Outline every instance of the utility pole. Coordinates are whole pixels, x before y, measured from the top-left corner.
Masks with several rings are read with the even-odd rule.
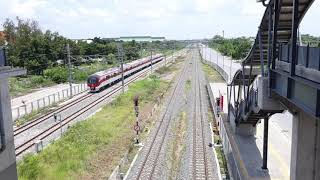
[[[73,93],[72,92],[72,77],[71,66],[71,62],[70,47],[68,42],[67,47],[67,51],[68,65],[68,69],[69,75],[68,79],[70,88],[70,98],[71,98]]]
[[[172,59],[174,63],[174,58],[175,46],[175,42],[173,42],[173,46]]]
[[[167,62],[167,61],[166,57],[167,59],[166,54],[166,45],[165,43],[162,47],[163,51],[162,49],[164,57],[164,66],[166,66]]]
[[[142,59],[143,55],[142,42],[138,43],[140,44],[140,56]]]
[[[223,61],[223,70],[224,68],[224,55],[222,53]],[[223,40],[224,38],[224,30],[222,31],[223,35]]]
[[[150,49],[151,57],[150,56],[151,60],[151,71],[150,75],[153,71],[153,59],[152,54],[153,56],[152,52],[153,53],[152,51],[154,50]]]
[[[122,93],[124,93],[124,76],[123,61],[123,49],[120,43],[117,44],[118,57],[118,61],[120,64],[121,73],[122,85]]]

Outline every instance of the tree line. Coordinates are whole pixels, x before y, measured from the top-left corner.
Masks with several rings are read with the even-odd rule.
[[[53,32],[49,30],[42,31],[37,21],[28,19],[22,19],[18,17],[15,19],[6,19],[3,26],[5,37],[4,39],[0,39],[0,46],[5,46],[8,62],[9,60],[9,65],[14,66],[23,67],[27,69],[29,74],[36,74],[38,75],[43,73],[43,71],[51,67],[57,66],[57,60],[62,60],[66,62],[67,55],[66,46],[69,43],[71,54],[75,56],[92,55],[103,55],[110,63],[114,63],[116,61],[117,53],[117,42],[113,40],[106,40],[96,37],[89,43],[85,41],[77,41],[71,40],[61,35],[57,32]],[[123,58],[128,61],[135,59],[140,58],[141,54],[141,50],[146,49],[151,47],[160,50],[173,49],[174,42],[170,41],[164,42],[148,42],[138,43],[134,41],[129,42],[121,42],[123,48],[125,53]]]
[[[237,60],[245,58],[251,47],[254,39],[245,37],[231,38],[223,38],[223,37],[219,35],[215,35],[209,42],[209,47],[213,48],[217,50],[221,53],[226,56],[232,57],[232,59],[236,59]]]
[[[237,60],[245,58],[249,51],[251,47],[254,40],[253,38],[244,37],[232,38],[224,38],[220,35],[216,35],[210,40],[209,41],[209,46],[217,50],[221,53],[226,56],[232,57],[232,58]],[[302,36],[301,34],[301,39],[304,46],[308,45],[308,44],[312,47],[320,47],[320,37],[316,37],[308,34],[303,34]]]

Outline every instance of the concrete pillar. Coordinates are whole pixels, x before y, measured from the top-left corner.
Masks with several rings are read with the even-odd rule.
[[[320,179],[320,135],[319,137],[320,131],[319,120],[317,120],[306,113],[301,111],[293,116],[292,133],[291,157],[290,178],[292,180],[316,180]]]
[[[3,123],[0,123],[1,127],[4,131],[5,139],[5,149],[1,152],[0,153],[0,180],[5,179],[12,180],[17,179],[16,160],[14,145],[13,126],[12,116],[11,109],[11,103],[9,95],[8,83],[8,79],[1,79],[0,77],[0,121]]]

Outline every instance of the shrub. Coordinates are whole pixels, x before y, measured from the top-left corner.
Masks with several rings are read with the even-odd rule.
[[[46,77],[50,79],[56,83],[63,83],[67,81],[68,79],[68,72],[67,68],[61,67],[53,67],[55,68],[51,68],[44,71],[45,78]]]

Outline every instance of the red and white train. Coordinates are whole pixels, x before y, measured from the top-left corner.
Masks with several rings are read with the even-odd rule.
[[[101,90],[104,86],[111,85],[121,80],[121,68],[117,67],[114,68],[111,68],[104,71],[101,71],[89,76],[87,80],[87,84],[90,89],[91,92],[97,92]],[[155,64],[163,60],[163,56],[159,54],[157,54],[152,57],[152,62],[150,57],[139,59],[123,65],[124,73],[124,78],[126,78],[152,65],[150,64]]]

